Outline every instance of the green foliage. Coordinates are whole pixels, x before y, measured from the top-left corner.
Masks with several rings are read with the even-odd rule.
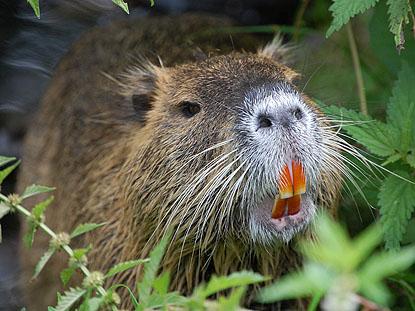
[[[399,249],[400,243],[402,240],[415,206],[415,185],[404,181],[394,176],[388,176],[384,181],[380,189],[379,196],[379,202],[381,217],[381,221],[385,236],[386,248],[394,250]],[[406,178],[410,178],[406,172],[397,172],[402,176]]]
[[[22,200],[30,197],[36,195],[53,191],[56,189],[52,187],[50,187],[42,186],[33,184],[33,185],[30,186],[26,188],[21,196]]]
[[[343,310],[343,306],[353,304],[357,309],[357,303],[353,296],[360,293],[378,303],[385,306],[390,302],[390,292],[382,281],[387,277],[409,268],[415,261],[415,245],[394,253],[384,251],[371,254],[380,241],[381,231],[378,226],[373,226],[367,229],[352,241],[340,225],[324,215],[320,215],[315,222],[316,241],[304,240],[300,245],[300,249],[306,260],[303,270],[284,276],[276,282],[262,289],[257,297],[260,302],[267,303],[301,297],[320,297],[324,295],[323,303],[326,310]]]
[[[37,18],[40,18],[40,13],[39,0],[27,0],[28,4],[29,3],[33,10]]]
[[[395,176],[388,176],[382,183],[378,197],[378,201],[386,246],[389,249],[397,249],[402,239],[414,209],[415,201],[415,185],[411,183],[411,176],[403,172],[408,170],[408,165],[414,167],[413,162],[415,151],[415,88],[413,87],[415,79],[415,72],[408,64],[404,64],[398,75],[398,79],[393,87],[392,95],[387,106],[387,123],[375,120],[368,116],[342,108],[332,106],[325,109],[326,113],[351,121],[356,121],[356,124],[348,124],[343,129],[376,156],[387,157],[382,165],[386,166],[393,163],[394,165],[391,169]],[[399,178],[395,177],[403,176],[407,179]]]
[[[32,278],[37,278],[37,277],[44,268],[46,264],[51,258],[55,252],[56,250],[53,248],[49,248],[43,255],[40,259],[35,268],[34,274]]]
[[[332,13],[333,17],[333,21],[332,22],[329,29],[327,30],[326,37],[329,37],[333,32],[337,31],[344,25],[348,23],[350,19],[356,15],[364,12],[375,5],[379,0],[333,0],[333,4],[331,5],[329,9]]]
[[[72,309],[70,308],[76,304],[82,297],[86,292],[86,290],[85,289],[77,288],[70,288],[69,290],[64,292],[64,294],[59,297],[57,306],[54,308],[50,308],[54,311],[68,311]]]
[[[0,184],[4,181],[7,176],[15,170],[20,163],[20,161],[18,161],[12,165],[7,167],[4,169],[0,171]]]
[[[326,33],[326,37],[328,37],[333,33],[349,22],[352,17],[365,12],[376,5],[380,0],[333,0],[333,3],[329,9],[332,13],[333,17],[332,23]],[[403,26],[409,22],[409,15],[412,11],[410,0],[387,0],[389,20],[389,27],[390,31],[394,36],[395,44],[398,49],[399,50],[403,49],[405,41],[404,36],[404,30]]]
[[[129,14],[129,10],[128,5],[124,0],[112,0],[113,3],[121,8],[128,14]]]
[[[141,264],[143,264],[149,262],[149,260],[147,259],[138,259],[140,260],[135,260],[124,262],[117,264],[110,269],[105,276],[106,278],[125,271],[128,270],[129,270]]]
[[[96,223],[85,223],[87,224],[82,224],[77,226],[70,235],[71,238],[74,238],[78,236],[94,230],[101,227],[105,225],[107,223],[94,224]]]
[[[407,24],[409,21],[408,15],[410,11],[410,4],[408,0],[388,0],[387,2],[388,6],[388,10],[390,22],[390,30],[394,36],[395,44],[397,47],[402,48],[405,41],[403,35],[403,23]]]

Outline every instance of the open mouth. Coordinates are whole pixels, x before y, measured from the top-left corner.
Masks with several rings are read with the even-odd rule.
[[[274,219],[282,219],[283,217],[295,215],[300,212],[301,206],[301,195],[306,192],[306,179],[303,166],[299,161],[292,160],[284,166],[281,172],[278,184],[279,195],[275,200],[271,217]]]

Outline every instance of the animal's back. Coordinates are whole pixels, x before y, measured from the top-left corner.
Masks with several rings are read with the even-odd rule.
[[[166,66],[170,66],[197,58],[201,48],[206,53],[226,52],[242,46],[249,50],[255,43],[249,39],[233,40],[227,35],[207,35],[202,32],[209,28],[230,25],[229,21],[219,18],[196,15],[178,17],[147,18],[134,21],[122,21],[105,28],[97,28],[82,37],[69,51],[61,61],[43,98],[40,110],[35,118],[26,138],[22,168],[19,181],[19,190],[32,183],[56,186],[55,200],[46,213],[46,221],[56,232],[69,231],[78,224],[88,222],[107,222],[110,227],[116,220],[115,214],[123,211],[113,211],[117,201],[123,199],[107,189],[121,186],[116,181],[118,169],[123,165],[128,131],[137,130],[133,105],[126,107],[123,103],[118,77],[133,64],[140,63],[143,57],[158,63],[158,56]],[[31,309],[40,310],[54,301],[59,283],[59,272],[66,263],[66,256],[59,255],[51,261],[36,281],[28,283],[36,263],[48,246],[49,238],[39,232],[32,250],[22,249],[23,284],[28,295],[26,302]],[[99,251],[105,243],[112,253],[101,253],[101,257],[108,257],[105,264],[110,265],[118,259],[112,256],[122,251],[121,241],[113,241],[110,234],[104,235],[98,232],[92,234],[89,239]],[[77,240],[72,243],[82,245],[86,241]],[[91,261],[92,268],[102,268],[103,262],[96,267]]]

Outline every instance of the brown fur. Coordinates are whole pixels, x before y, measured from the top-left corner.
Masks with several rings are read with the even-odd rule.
[[[190,219],[185,206],[170,220],[168,209],[180,195],[183,185],[190,183],[194,173],[202,170],[207,161],[227,149],[213,150],[199,159],[192,161],[183,170],[183,165],[189,160],[184,156],[195,154],[227,138],[233,118],[226,110],[205,110],[202,115],[184,122],[175,112],[181,100],[194,100],[204,102],[210,100],[223,101],[236,95],[232,93],[239,83],[250,83],[252,74],[263,79],[292,81],[296,75],[292,70],[263,55],[233,53],[229,56],[217,57],[194,63],[194,54],[197,46],[210,56],[223,53],[242,46],[253,51],[257,42],[242,36],[231,41],[227,37],[216,35],[208,38],[187,35],[210,26],[228,25],[223,19],[199,16],[187,16],[179,18],[162,18],[131,22],[121,22],[105,29],[96,29],[82,38],[61,62],[44,97],[41,109],[27,137],[20,186],[36,183],[56,186],[56,200],[47,213],[47,221],[55,231],[70,231],[78,224],[86,222],[108,222],[104,227],[74,242],[75,246],[93,243],[94,249],[88,257],[92,268],[104,271],[115,263],[138,258],[145,258],[167,229],[156,225],[166,216],[173,228],[178,228],[162,263],[161,270],[170,270],[172,278],[171,288],[189,294],[194,287],[214,274],[224,274],[245,269],[256,271],[276,278],[299,265],[301,261],[289,245],[277,245],[271,248],[251,245],[244,232],[229,220],[234,216],[226,213],[206,225],[201,236],[193,229],[189,230]],[[35,310],[43,310],[45,305],[53,302],[59,283],[58,273],[65,263],[64,256],[53,261],[35,282],[30,283],[27,290],[29,305]],[[42,235],[35,240],[34,252],[23,250],[22,261],[26,280],[43,251],[47,248],[48,239]],[[153,104],[144,124],[135,119],[130,96],[143,93],[151,97]],[[133,287],[140,274],[139,269],[119,275],[115,280]],[[322,198],[330,205],[339,185],[327,182],[330,193]],[[156,54],[163,62],[163,66],[143,65],[142,55],[157,63]],[[122,306],[131,307],[125,298]],[[198,185],[199,193],[203,193],[203,185]],[[183,215],[185,225],[179,227]]]

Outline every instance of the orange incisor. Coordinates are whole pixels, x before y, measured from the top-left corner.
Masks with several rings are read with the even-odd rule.
[[[291,215],[295,215],[300,211],[301,201],[301,194],[305,193],[306,189],[306,180],[303,167],[301,163],[296,161],[292,160],[290,164],[283,167],[278,185],[279,189],[279,196],[274,205],[272,212],[272,218],[277,219],[282,217],[286,214]]]

